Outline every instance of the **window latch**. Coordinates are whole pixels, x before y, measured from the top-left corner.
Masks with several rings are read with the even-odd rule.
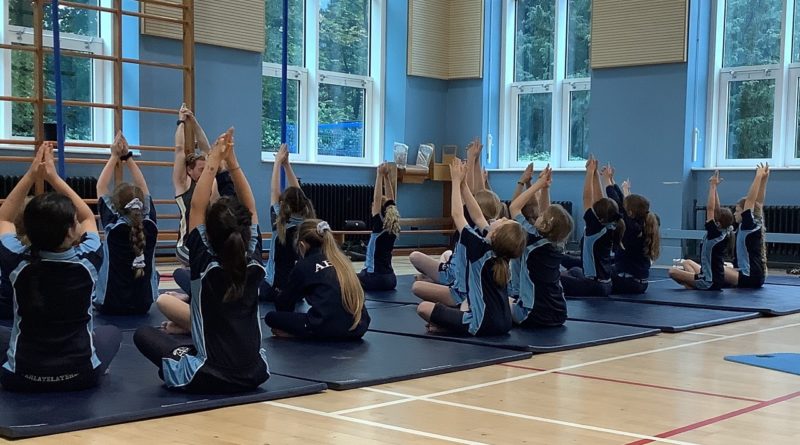
[[[22,41],[24,39],[22,39],[24,34],[24,30],[22,29],[15,31],[17,38],[18,41]]]

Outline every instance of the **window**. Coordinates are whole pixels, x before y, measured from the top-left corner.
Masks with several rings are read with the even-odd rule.
[[[800,75],[800,35],[798,28],[797,0],[763,0],[756,8],[752,2],[745,0],[727,0],[717,3],[718,8],[715,12],[715,29],[712,78],[714,98],[709,107],[709,118],[711,122],[710,148],[707,152],[706,163],[709,167],[724,166],[752,166],[755,162],[767,161],[776,166],[798,165],[798,90]]]
[[[559,167],[582,167],[588,155],[588,126],[586,122],[590,98],[590,54],[591,0],[505,0],[505,21],[504,30],[503,73],[504,85],[501,136],[507,149],[504,165],[512,168],[523,167],[532,161],[548,162]]]
[[[85,53],[103,54],[105,50],[101,34],[101,18],[99,12],[61,6],[59,10],[59,23],[62,49]],[[62,99],[89,102],[103,102],[104,93],[103,70],[102,62],[90,58],[62,56],[61,61],[62,85]],[[0,50],[3,66],[11,69],[0,69],[0,81],[3,96],[34,97],[34,52],[19,50]],[[3,43],[29,48],[34,44],[33,13],[31,2],[27,0],[2,0],[0,11],[0,27]],[[106,139],[104,133],[106,114],[104,110],[85,107],[69,106],[63,108],[67,139],[89,141]],[[0,132],[1,138],[33,138],[33,104],[20,102],[0,102],[0,119],[3,123]],[[55,92],[52,51],[44,53],[44,95],[46,99],[54,99]],[[53,42],[51,30],[51,5],[45,2],[43,45],[47,48],[52,48]],[[46,105],[44,121],[55,121],[55,106]],[[98,0],[82,0],[78,3],[98,5]]]
[[[287,140],[292,158],[300,161],[357,164],[371,164],[380,160],[379,149],[382,145],[380,133],[382,65],[381,61],[383,0],[289,0],[287,112]],[[270,153],[277,150],[280,142],[282,2],[266,1],[266,24],[267,44],[264,56],[263,71],[262,147],[264,160],[272,160]]]

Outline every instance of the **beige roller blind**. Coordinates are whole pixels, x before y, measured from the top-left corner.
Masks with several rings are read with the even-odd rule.
[[[442,79],[477,78],[482,77],[483,55],[483,0],[409,0],[408,35],[408,74],[412,75]]]
[[[265,35],[265,5],[264,0],[195,0],[195,42],[245,50],[262,53],[264,49]],[[143,19],[142,24],[142,34],[182,40],[182,25],[153,20]],[[142,12],[175,18],[181,18],[182,10],[152,4],[142,3]],[[179,0],[166,0],[176,3],[183,3]]]
[[[688,0],[592,0],[592,37],[591,54],[592,68],[602,68],[667,63],[686,62],[687,31],[688,21]]]

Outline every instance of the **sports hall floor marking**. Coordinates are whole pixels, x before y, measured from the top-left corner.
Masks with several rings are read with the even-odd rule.
[[[789,400],[800,397],[800,391],[793,393],[736,410],[698,422],[678,428],[656,435],[657,438],[666,438],[694,430],[732,418],[783,402]],[[654,440],[646,439],[632,442],[626,445],[642,445],[654,442]]]
[[[724,334],[715,334],[711,333],[697,332],[684,331],[679,333],[683,334],[687,334],[703,336],[720,337],[724,337]]]
[[[764,401],[750,398],[693,390],[666,386],[665,386],[619,379],[615,379],[589,375],[564,372],[555,372],[554,374],[601,381],[623,384],[671,391],[701,395],[730,399],[759,403]],[[529,367],[518,365],[502,363],[496,366],[499,366],[536,371],[545,371],[545,369]]]
[[[412,429],[356,418],[305,408],[285,404],[278,402],[270,401],[272,402],[262,402],[264,404],[277,407],[305,413],[348,422],[410,434],[423,437],[441,440],[466,445],[487,445],[483,442],[473,441]],[[655,438],[657,441],[662,439]]]

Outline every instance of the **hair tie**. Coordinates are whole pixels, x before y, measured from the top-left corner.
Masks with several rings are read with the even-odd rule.
[[[143,204],[141,200],[137,198],[133,198],[128,204],[126,204],[124,208],[127,210],[142,210],[143,206]]]
[[[318,234],[321,236],[327,231],[331,231],[331,227],[330,226],[327,222],[323,220],[318,223],[316,229]]]
[[[145,267],[145,259],[144,254],[140,254],[133,260],[132,267],[134,269],[144,269]]]

